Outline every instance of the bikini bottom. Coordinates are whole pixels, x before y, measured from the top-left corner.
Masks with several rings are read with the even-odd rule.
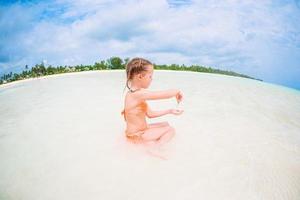
[[[125,131],[126,138],[130,141],[134,143],[138,143],[143,141],[143,138],[140,136],[143,135],[146,130],[147,129],[143,130],[142,130],[132,133]]]

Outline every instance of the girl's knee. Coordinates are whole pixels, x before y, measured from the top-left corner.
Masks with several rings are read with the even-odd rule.
[[[175,131],[175,128],[174,127],[169,125],[169,130]]]
[[[169,126],[170,126],[168,122],[164,122],[163,121],[164,125]]]
[[[169,132],[173,135],[175,135],[176,132],[174,127],[170,126],[169,127]]]
[[[166,121],[160,123],[162,127],[163,126],[170,126],[168,122]]]

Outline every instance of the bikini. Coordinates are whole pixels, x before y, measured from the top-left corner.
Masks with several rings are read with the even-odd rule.
[[[124,114],[124,120],[127,121],[129,115],[131,115],[136,116],[142,114],[142,115],[147,112],[147,103],[144,101],[137,105],[137,106],[125,111],[125,108],[121,113],[123,116]],[[126,129],[125,133],[128,140],[129,139],[136,142],[141,141],[142,139],[141,135],[144,133],[147,128],[145,128],[145,129],[134,132],[128,132]],[[140,89],[138,89],[134,91],[132,91],[130,88],[130,92],[135,92],[136,91]]]

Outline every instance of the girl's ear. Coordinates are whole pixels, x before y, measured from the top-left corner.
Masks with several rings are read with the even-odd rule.
[[[138,74],[138,78],[141,79],[145,78],[144,77],[144,75],[145,74],[142,73]]]

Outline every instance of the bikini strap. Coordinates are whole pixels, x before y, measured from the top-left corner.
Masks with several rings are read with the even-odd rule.
[[[131,93],[135,92],[141,89],[142,88],[139,88],[133,91],[133,90],[130,89],[132,88],[129,89]]]

